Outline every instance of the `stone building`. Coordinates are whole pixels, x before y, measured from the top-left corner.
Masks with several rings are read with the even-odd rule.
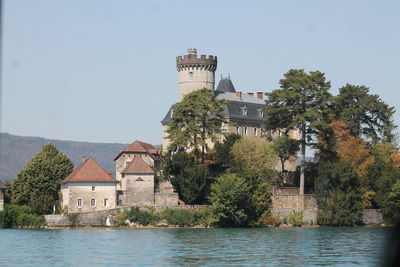
[[[204,88],[213,89],[216,99],[229,101],[224,107],[225,118],[227,122],[221,126],[225,132],[238,134],[244,137],[261,139],[266,140],[263,136],[264,133],[263,128],[264,119],[263,108],[265,107],[264,92],[246,93],[236,90],[230,77],[221,78],[216,89],[214,91],[215,73],[217,66],[217,57],[202,55],[198,58],[196,49],[189,49],[187,55],[177,57],[176,62],[179,80],[178,85],[180,102],[185,94]],[[167,130],[170,123],[175,105],[172,105],[162,121],[163,150],[166,152],[170,144],[168,137]],[[297,162],[295,157],[285,163],[286,170],[292,171],[296,169]],[[290,130],[289,134],[292,138],[299,139],[299,132]],[[218,141],[222,142],[224,137],[221,135]],[[209,147],[213,148],[213,143],[209,142]],[[277,132],[272,135],[274,136],[281,134]],[[277,170],[281,166],[277,163]]]
[[[111,171],[107,172],[92,159],[84,159],[82,163],[66,178],[61,183],[62,200],[63,206],[68,208],[68,212],[82,212],[106,210],[118,207],[128,207],[136,205],[178,205],[178,195],[173,189],[171,184],[163,182],[156,188],[155,181],[155,170],[161,169],[162,159],[162,153],[151,145],[140,141],[136,141],[120,151],[114,160],[116,165],[116,179],[111,177]]]
[[[84,158],[82,163],[77,167],[74,170],[70,175],[61,182],[62,202],[62,206],[68,208],[68,213],[98,211],[116,208],[116,188],[117,180],[111,177],[110,172],[105,171],[96,161],[90,158]]]
[[[4,208],[4,197],[5,191],[7,187],[6,186],[4,183],[0,182],[0,210],[1,212]]]
[[[154,176],[155,176],[155,170],[160,170],[162,163],[162,152],[156,149],[152,145],[139,141],[132,142],[132,144],[121,150],[114,160],[116,164],[116,180],[118,181],[117,188],[117,197],[119,206],[146,205],[157,205],[161,204],[166,205],[174,205],[178,204],[178,197],[177,193],[173,192],[172,186],[168,183],[163,183],[156,188]]]

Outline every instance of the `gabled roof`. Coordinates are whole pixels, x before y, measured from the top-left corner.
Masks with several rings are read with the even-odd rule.
[[[129,152],[134,153],[148,153],[151,155],[155,155],[159,154],[159,151],[156,149],[150,144],[136,140],[133,143],[121,150],[120,150],[118,154],[114,160],[117,160],[121,155],[121,154],[125,152],[125,153]]]
[[[111,182],[116,183],[117,181],[111,177],[109,173],[102,168],[96,161],[90,158],[86,158],[79,166],[75,168],[73,172],[60,183],[77,182]]]
[[[121,173],[124,174],[154,174],[154,172],[152,168],[139,156],[136,156],[122,171]]]
[[[235,88],[230,78],[231,77],[223,78],[221,75],[221,79],[217,87],[216,91],[227,92],[236,92]]]
[[[7,187],[4,183],[0,182],[0,189],[6,189]]]

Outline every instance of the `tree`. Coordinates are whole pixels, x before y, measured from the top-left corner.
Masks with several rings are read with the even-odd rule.
[[[212,181],[207,165],[201,164],[188,154],[184,152],[178,152],[174,154],[167,154],[165,158],[166,159],[163,174],[165,179],[170,181],[179,195],[180,199],[184,201],[188,204],[204,204],[207,199]]]
[[[223,106],[222,108],[223,101],[215,99],[213,91],[205,88],[195,91],[189,94],[185,95],[182,101],[177,103],[173,111],[172,119],[167,131],[170,142],[171,140],[170,151],[187,150],[193,149],[196,153],[199,148],[201,149],[201,160],[204,164],[204,155],[207,148],[207,141],[210,140],[215,142],[220,134],[222,134],[222,124],[225,120]]]
[[[284,163],[298,152],[299,148],[299,146],[298,141],[289,137],[285,135],[277,137],[272,140],[272,147],[276,154],[279,158],[281,163],[282,173],[286,172],[285,171],[284,167]]]
[[[319,167],[318,174],[315,185],[316,189],[316,195],[319,207],[318,218],[319,224],[328,225],[353,225],[361,223],[362,212],[363,208],[362,201],[362,194],[360,190],[360,186],[356,171],[350,162],[340,161],[342,162],[333,162],[321,163]]]
[[[373,95],[369,94],[369,88],[365,86],[359,86],[347,84],[345,86],[339,89],[339,95],[335,99],[335,109],[337,112],[339,119],[347,123],[351,132],[354,137],[364,137],[373,142],[377,142],[380,141],[392,143],[394,139],[393,131],[396,127],[393,122],[392,118],[395,111],[394,107],[392,107],[383,102],[378,95]]]
[[[326,118],[329,111],[331,96],[329,92],[331,85],[326,80],[324,74],[318,71],[310,72],[308,75],[303,69],[291,69],[284,75],[284,79],[280,79],[280,89],[274,90],[267,94],[265,113],[266,117],[265,127],[267,130],[274,131],[278,129],[283,129],[287,131],[291,129],[299,129],[301,134],[300,143],[301,152],[300,189],[300,194],[304,195],[304,179],[305,169],[304,165],[305,161],[306,145],[309,145],[315,134],[321,129],[327,126]]]
[[[231,152],[233,159],[233,164],[229,171],[240,174],[242,176],[246,176],[248,172],[253,176],[261,177],[265,180],[269,180],[273,177],[274,168],[276,160],[276,156],[271,147],[271,145],[267,144],[265,141],[257,139],[246,138],[242,138],[233,145]]]
[[[60,189],[60,182],[73,171],[73,164],[66,155],[58,151],[56,147],[53,144],[49,143],[42,147],[41,151],[31,158],[11,184],[9,190],[11,203],[19,205],[28,205],[36,214],[43,214],[52,212],[53,206],[58,204],[58,193]]]
[[[228,134],[225,138],[224,142],[217,142],[214,147],[216,162],[219,165],[225,170],[232,166],[233,162],[233,156],[231,152],[233,146],[237,141],[241,139],[241,136],[237,134]]]
[[[250,219],[248,214],[251,207],[250,188],[245,179],[240,177],[235,174],[225,174],[218,178],[216,182],[211,185],[211,193],[209,198],[212,205],[213,212],[220,225],[225,226],[244,226],[248,224]]]

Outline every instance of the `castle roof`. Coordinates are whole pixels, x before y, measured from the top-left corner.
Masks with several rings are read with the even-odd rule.
[[[221,79],[217,87],[216,91],[227,92],[236,92],[235,88],[230,78],[231,77],[223,78],[221,75]]]
[[[96,161],[90,158],[86,158],[79,166],[75,168],[73,172],[60,183],[77,182],[103,182],[118,183],[115,179],[111,177],[109,173],[102,168]]]
[[[161,154],[159,153],[161,152],[156,149],[150,144],[144,142],[138,141],[134,141],[133,143],[121,150],[120,150],[118,154],[114,160],[116,160],[124,153],[147,153],[153,156]]]
[[[225,100],[228,102],[223,105],[225,116],[230,121],[234,122],[247,123],[259,125],[264,121],[261,110],[265,107],[265,102],[264,100],[253,95],[250,95],[239,92],[235,92],[235,89],[232,82],[230,78],[222,78],[218,86],[216,91],[214,91],[215,98],[221,100]],[[172,111],[176,105],[172,105],[171,107],[161,122],[163,126],[164,125],[170,124]],[[243,113],[243,109],[245,109],[247,113]]]
[[[121,174],[154,174],[154,172],[153,170],[141,157],[137,156],[122,170]]]

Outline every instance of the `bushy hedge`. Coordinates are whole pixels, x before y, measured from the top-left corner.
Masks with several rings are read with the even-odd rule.
[[[26,206],[10,205],[6,205],[3,211],[0,212],[0,228],[7,228],[30,227],[39,227],[45,225],[45,220],[43,215],[37,215],[31,213],[30,207]]]
[[[157,225],[159,222],[164,221],[171,225],[186,226],[203,225],[208,226],[212,224],[214,220],[210,211],[207,207],[199,210],[173,209],[167,209],[161,212],[155,212],[154,209],[148,208],[141,209],[141,208],[135,206],[125,211],[117,217],[116,222],[119,225],[124,225],[126,220],[145,226],[150,225]]]

